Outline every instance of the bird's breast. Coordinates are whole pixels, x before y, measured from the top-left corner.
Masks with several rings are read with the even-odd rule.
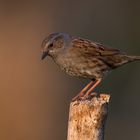
[[[81,77],[93,79],[92,78],[98,79],[96,78],[102,78],[104,73],[105,73],[104,70],[107,69],[102,67],[105,66],[100,63],[100,66],[101,67],[97,66],[97,60],[94,58],[90,59],[86,59],[83,57],[78,58],[80,57],[78,57],[66,55],[61,55],[61,57],[57,57],[55,60],[56,64],[57,63],[61,70],[65,71],[68,75]],[[99,62],[98,63],[99,65]]]

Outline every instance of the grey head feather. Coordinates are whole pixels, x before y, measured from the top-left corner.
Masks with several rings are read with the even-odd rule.
[[[64,45],[66,46],[70,46],[69,45],[71,41],[71,37],[72,39],[71,35],[68,34],[63,32],[56,32],[58,33],[53,33],[46,37],[43,41],[41,46],[42,50],[46,44],[50,44],[53,43],[54,40],[59,37],[62,37],[64,41]]]

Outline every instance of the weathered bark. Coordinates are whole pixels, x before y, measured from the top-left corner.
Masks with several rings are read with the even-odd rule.
[[[111,95],[102,94],[98,97],[94,97],[91,99],[82,100],[71,102],[70,107],[69,116],[68,129],[68,133],[67,140],[103,140],[104,138],[104,132],[105,124],[107,116],[108,110],[108,104],[110,96]]]

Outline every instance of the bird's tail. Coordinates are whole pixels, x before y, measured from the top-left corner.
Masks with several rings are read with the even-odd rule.
[[[140,56],[126,56],[128,57],[130,61],[135,61],[140,60]]]
[[[128,63],[131,62],[135,61],[140,60],[140,56],[124,55],[120,55],[120,59],[115,59],[118,61],[114,63],[113,67],[116,68],[123,65]],[[118,58],[119,58],[119,57],[118,56]]]

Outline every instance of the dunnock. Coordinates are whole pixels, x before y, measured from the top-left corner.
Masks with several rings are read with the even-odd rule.
[[[136,60],[140,60],[140,56],[131,56],[124,53],[117,49],[102,45],[102,44],[85,39],[77,37],[75,37],[65,33],[52,33],[54,34],[50,34],[47,38],[46,37],[42,44],[42,53],[43,51],[42,59],[44,59],[47,55],[51,56],[56,63],[60,68],[68,74],[72,76],[82,77],[86,78],[91,79],[91,81],[75,98],[74,96],[74,100],[79,99],[85,97],[90,94],[93,89],[98,85],[106,74],[110,71],[129,62],[135,61]]]

